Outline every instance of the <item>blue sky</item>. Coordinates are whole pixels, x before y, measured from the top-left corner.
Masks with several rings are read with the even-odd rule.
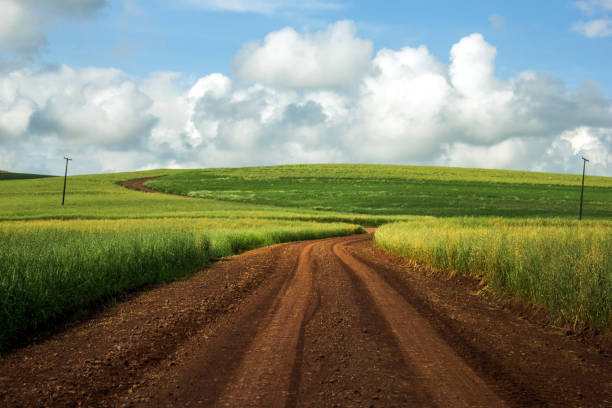
[[[574,172],[581,167],[580,154],[589,155],[592,174],[612,175],[612,0],[552,1],[449,1],[249,0],[0,0],[0,159],[0,169],[60,174],[64,153],[74,154],[73,169],[78,173],[117,171],[169,167],[202,167],[324,162],[360,162],[439,165],[562,172]]]
[[[572,29],[575,24],[590,18],[589,14],[581,11],[574,1],[555,0],[533,1],[518,0],[512,1],[388,1],[382,2],[364,1],[337,1],[337,8],[317,10],[281,9],[274,13],[237,12],[199,7],[185,0],[176,2],[131,0],[127,1],[111,1],[97,16],[84,20],[67,20],[48,29],[49,47],[39,54],[40,61],[66,64],[77,67],[97,66],[116,67],[134,75],[145,75],[152,71],[176,71],[198,76],[214,72],[231,74],[231,59],[244,43],[261,39],[270,32],[289,26],[304,30],[322,29],[334,21],[349,19],[356,23],[359,35],[373,41],[375,49],[425,45],[440,59],[448,61],[450,48],[458,39],[475,32],[481,33],[498,49],[497,74],[504,79],[526,70],[545,72],[564,80],[568,87],[575,87],[585,80],[597,80],[608,96],[612,96],[612,36],[589,38]],[[490,19],[497,19],[499,26],[493,24]]]

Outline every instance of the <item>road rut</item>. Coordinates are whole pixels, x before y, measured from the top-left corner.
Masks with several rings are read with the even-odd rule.
[[[468,407],[502,407],[504,403],[486,384],[448,345],[437,333],[433,327],[394,289],[370,267],[350,255],[345,248],[346,243],[338,243],[333,246],[333,253],[363,281],[379,312],[389,325],[397,341],[403,357],[417,369],[422,382],[427,385],[428,392],[437,406]]]
[[[293,277],[279,295],[278,304],[273,310],[268,323],[258,334],[244,357],[236,376],[220,399],[221,405],[234,406],[247,406],[254,405],[272,407],[281,407],[286,405],[289,392],[291,376],[295,362],[302,324],[311,295],[312,287],[312,249],[315,244],[309,244],[302,250],[295,273]]]

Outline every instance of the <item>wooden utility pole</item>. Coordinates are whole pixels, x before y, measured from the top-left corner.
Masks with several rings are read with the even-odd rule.
[[[584,183],[585,173],[586,162],[590,161],[589,160],[582,156],[583,164],[582,184],[581,191],[580,201],[580,205],[579,220],[583,219],[582,218],[583,198]]]
[[[62,202],[62,206],[64,205],[66,189],[67,171],[68,165],[68,161],[72,160],[69,156],[65,156],[64,158],[66,161],[65,174],[63,190]]]

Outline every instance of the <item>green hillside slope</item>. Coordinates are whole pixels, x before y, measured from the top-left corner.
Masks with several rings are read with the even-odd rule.
[[[259,167],[232,169],[213,169],[182,171],[148,183],[149,187],[166,192],[210,199],[306,209],[381,215],[483,216],[523,217],[527,216],[575,218],[578,214],[580,193],[580,177],[572,175],[491,170],[432,167],[371,165],[299,165],[293,166]],[[612,218],[612,178],[587,176],[586,180],[584,214],[588,218]]]

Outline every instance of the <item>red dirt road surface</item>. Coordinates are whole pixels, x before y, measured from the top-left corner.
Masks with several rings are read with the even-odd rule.
[[[370,407],[433,406],[447,407],[560,406],[612,406],[612,366],[609,354],[561,330],[532,323],[478,293],[478,283],[469,278],[447,278],[429,274],[373,247],[372,234],[276,245],[224,259],[188,279],[143,292],[122,303],[37,344],[19,349],[0,359],[0,407],[77,406],[117,407],[121,406],[286,407]]]

